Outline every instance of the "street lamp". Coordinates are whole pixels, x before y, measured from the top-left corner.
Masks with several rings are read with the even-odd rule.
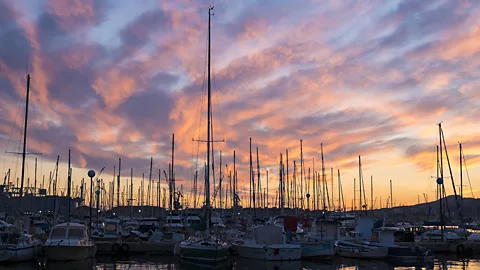
[[[92,220],[92,207],[93,189],[93,178],[95,175],[95,171],[93,170],[89,170],[88,172],[88,176],[89,176],[91,181],[90,186],[90,208],[89,225],[89,239],[91,239]]]

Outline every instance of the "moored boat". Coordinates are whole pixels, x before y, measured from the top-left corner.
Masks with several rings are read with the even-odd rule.
[[[120,220],[116,219],[110,219],[106,218],[103,223],[101,229],[96,229],[92,234],[92,241],[98,242],[100,241],[105,242],[103,241],[112,242],[119,242],[121,239],[123,235],[123,230],[121,226],[120,225]]]
[[[334,256],[335,252],[334,245],[335,241],[339,239],[339,223],[335,221],[328,220],[322,219],[318,219],[313,225],[310,231],[309,231],[303,236],[299,236],[295,239],[292,240],[292,243],[299,244],[302,248],[302,258],[310,258],[325,259]]]
[[[388,248],[388,254],[387,256],[389,260],[399,261],[411,263],[433,263],[434,259],[434,255],[432,250],[416,245],[417,246],[410,247],[400,246],[395,244],[395,238],[394,234],[398,229],[394,227],[381,227],[373,230],[371,239],[369,242],[369,244]]]
[[[387,257],[388,253],[388,247],[383,247],[373,246],[361,243],[358,243],[347,241],[340,240],[335,243],[335,249],[337,254],[342,257],[362,259],[383,259]]]
[[[0,262],[21,262],[26,261],[33,260],[40,250],[41,248],[41,242],[28,234],[17,232],[2,232],[0,235]]]
[[[204,262],[212,262],[212,263],[224,261],[226,260],[229,254],[229,245],[212,237],[207,238],[201,237],[191,237],[186,240],[180,243],[180,257],[185,260],[197,261]]]
[[[252,259],[257,259],[269,261],[280,261],[299,260],[302,255],[302,247],[298,244],[287,244],[283,242],[282,228],[275,225],[262,225],[247,231],[244,238],[240,240],[236,240],[232,245],[232,249],[241,257]]]
[[[86,226],[78,223],[62,223],[53,227],[49,237],[43,247],[44,254],[47,261],[71,261],[87,259],[95,256],[96,252],[96,246],[89,240]]]

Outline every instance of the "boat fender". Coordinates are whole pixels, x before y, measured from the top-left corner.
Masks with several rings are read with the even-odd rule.
[[[463,244],[459,244],[456,248],[457,253],[463,253],[465,252],[465,248]]]
[[[114,243],[111,248],[112,252],[117,253],[119,252],[121,247],[120,246],[118,243]]]
[[[125,243],[124,242],[121,246],[121,251],[124,253],[128,253],[129,251],[129,245]]]

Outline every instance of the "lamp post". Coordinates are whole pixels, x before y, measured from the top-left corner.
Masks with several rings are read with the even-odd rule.
[[[88,176],[89,176],[91,181],[90,182],[90,206],[89,227],[89,239],[91,239],[92,220],[92,207],[93,189],[93,178],[95,175],[95,171],[93,170],[89,170],[88,172]]]

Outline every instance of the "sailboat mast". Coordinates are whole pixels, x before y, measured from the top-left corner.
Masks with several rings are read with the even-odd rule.
[[[289,184],[289,164],[288,153],[288,149],[286,149],[286,178],[287,200],[287,208],[291,208],[290,199],[290,192],[291,192]]]
[[[117,207],[121,206],[120,205],[120,185],[121,169],[121,158],[119,158],[118,177],[117,175]]]
[[[250,149],[249,154],[249,163],[250,165],[249,170],[250,182],[249,189],[250,187],[249,202],[249,207],[252,208],[252,186],[253,180],[252,155],[252,141],[250,136],[249,141],[249,145]]]
[[[326,198],[325,181],[325,169],[324,162],[323,147],[323,143],[321,143],[321,153],[322,171],[322,180],[323,198],[323,210],[326,210],[326,203],[325,198]]]
[[[281,211],[281,215],[283,215],[283,210],[284,212],[283,205],[283,196],[282,192],[283,190],[282,167],[283,167],[282,165],[283,161],[282,157],[282,153],[280,153],[280,157],[279,172],[279,193],[278,191],[279,199],[279,204]]]
[[[34,179],[34,190],[33,195],[36,196],[37,190],[37,158],[35,158],[35,164]]]
[[[208,89],[207,114],[208,114],[207,119],[207,168],[205,178],[205,190],[206,212],[206,227],[207,233],[209,233],[210,227],[210,185],[209,181],[210,171],[210,159],[211,127],[211,17],[213,14],[213,7],[210,7],[208,11],[209,12],[208,27],[208,85]]]
[[[234,149],[233,156],[233,161],[234,165],[233,168],[233,193],[232,197],[233,201],[233,208],[236,208],[237,204],[236,196],[236,175],[237,177],[236,170],[236,152]]]
[[[439,193],[440,211],[440,216],[441,236],[441,240],[443,243],[444,239],[444,230],[443,221],[444,223],[442,204],[443,204],[442,200],[443,192],[443,164],[442,143],[442,134],[441,123],[438,124],[439,128],[439,146],[437,149],[437,157],[439,164],[440,167],[438,168],[439,178],[437,178],[437,183],[440,189]]]
[[[331,196],[332,207],[332,211],[335,211],[335,206],[334,193],[335,195],[334,190],[334,174],[333,167],[331,167]]]
[[[130,217],[132,217],[133,213],[133,168],[131,168],[130,191]]]
[[[362,157],[358,156],[358,160],[359,178],[359,200],[360,212],[361,212],[363,208],[362,199],[362,183],[361,166],[361,158]]]
[[[20,198],[24,197],[23,196],[23,189],[25,174],[25,163],[26,153],[27,133],[28,113],[29,98],[30,84],[30,74],[28,74],[27,77],[27,83],[26,102],[25,115],[24,126],[24,130],[23,134],[24,136],[23,140],[22,161],[22,167],[20,189]]]
[[[172,189],[171,193],[173,197],[173,201],[174,205],[173,204],[173,210],[175,207],[175,183],[174,164],[174,147],[175,143],[174,134],[172,134],[172,138],[171,153],[171,176],[170,174],[171,188]],[[172,211],[172,208],[170,208],[171,209]]]
[[[67,182],[68,180],[67,187],[67,192],[68,210],[67,223],[71,222],[70,221],[71,205],[70,201],[71,191],[71,160],[70,162],[71,156],[71,151],[69,148],[68,161],[68,175]]]
[[[256,152],[257,170],[257,184],[258,190],[257,190],[258,195],[257,196],[259,197],[258,204],[260,208],[261,206],[262,197],[261,192],[261,188],[260,171],[259,156],[258,151],[258,147],[256,147]]]
[[[266,208],[268,209],[269,202],[268,191],[269,193],[268,182],[268,168],[266,171]]]
[[[152,200],[153,202],[153,198],[152,194],[153,192],[152,179],[152,173],[153,161],[153,157],[151,157],[150,167],[149,172],[149,185],[147,197],[147,204],[149,205],[153,205]]]
[[[304,205],[303,190],[303,141],[301,138],[300,143],[300,171],[301,169],[300,176],[300,192],[301,208],[304,209]]]
[[[219,174],[219,189],[218,187],[219,195],[219,206],[222,210],[222,153],[220,150],[220,162],[219,169],[220,167]]]
[[[463,170],[462,165],[463,167],[462,160],[462,143],[459,143],[459,150],[460,168],[460,193],[462,204],[463,207]]]

